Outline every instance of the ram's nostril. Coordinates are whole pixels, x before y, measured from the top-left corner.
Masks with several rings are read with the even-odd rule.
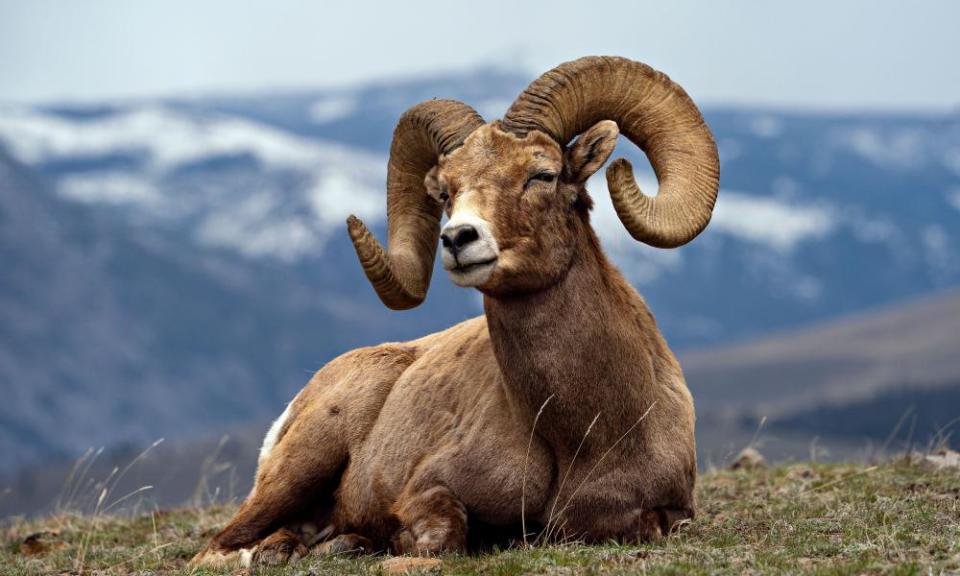
[[[456,232],[453,242],[454,246],[458,249],[472,242],[476,241],[479,237],[477,230],[472,226],[467,226],[459,228]]]
[[[479,239],[479,234],[477,230],[474,226],[467,224],[460,224],[451,229],[446,229],[441,233],[440,237],[443,247],[454,254],[456,254],[466,246]]]

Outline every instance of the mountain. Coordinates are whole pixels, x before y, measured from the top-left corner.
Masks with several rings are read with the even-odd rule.
[[[210,435],[272,418],[323,362],[352,347],[432,332],[480,312],[477,294],[458,290],[438,270],[425,305],[402,314],[383,309],[363,277],[344,230],[345,215],[355,212],[384,237],[384,177],[389,138],[398,116],[410,105],[435,96],[463,99],[489,118],[498,116],[530,79],[495,68],[376,84],[349,89],[62,105],[0,106],[0,391],[8,401],[0,404],[0,473],[10,474],[47,462],[73,458],[92,445],[141,447],[160,437],[175,441]],[[722,166],[721,194],[712,224],[702,236],[681,250],[661,251],[631,241],[614,214],[601,176],[589,184],[597,203],[593,221],[612,259],[647,298],[672,346],[681,350],[727,345],[940,291],[960,283],[960,115],[870,115],[707,108],[705,114],[718,139]],[[698,402],[701,418],[726,409],[721,396],[707,393]],[[644,158],[626,141],[616,152],[647,168]],[[649,168],[638,171],[645,191],[656,190]]]

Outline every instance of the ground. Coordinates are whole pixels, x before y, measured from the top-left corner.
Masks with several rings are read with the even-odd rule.
[[[575,543],[522,547],[476,556],[447,556],[439,566],[422,569],[437,574],[485,574],[506,576],[531,573],[550,575],[651,573],[656,574],[732,574],[755,573],[867,574],[874,573],[913,574],[960,573],[960,470],[949,468],[937,471],[905,458],[878,465],[797,464],[771,468],[708,472],[701,477],[698,490],[699,516],[664,541],[642,546],[586,546]],[[185,563],[232,513],[232,506],[161,511],[135,517],[59,515],[42,521],[10,521],[3,528],[0,574],[14,576],[40,574],[191,574]],[[383,556],[356,559],[312,556],[288,567],[255,569],[252,573],[269,575],[374,574],[383,572]],[[195,571],[199,575],[217,572]]]

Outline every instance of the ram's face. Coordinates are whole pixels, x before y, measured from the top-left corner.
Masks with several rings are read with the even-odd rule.
[[[580,218],[588,203],[582,182],[605,161],[616,142],[617,131],[615,123],[605,122],[589,141],[595,147],[587,152],[594,155],[589,167],[578,161],[579,142],[565,152],[556,142],[541,132],[533,130],[523,139],[501,130],[496,123],[485,125],[474,131],[461,147],[441,159],[436,169],[426,175],[427,192],[443,205],[448,219],[441,232],[443,265],[456,285],[475,287],[488,294],[501,295],[539,290],[557,281],[570,265],[576,242],[576,218]]]

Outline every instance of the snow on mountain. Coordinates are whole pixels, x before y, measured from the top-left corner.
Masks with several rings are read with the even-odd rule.
[[[835,218],[830,210],[825,207],[786,202],[773,198],[762,197],[733,191],[721,190],[711,224],[718,232],[732,235],[747,241],[765,245],[781,251],[789,251],[802,241],[822,238],[830,232],[835,224]]]
[[[376,223],[383,219],[385,162],[381,156],[326,141],[305,138],[254,121],[221,115],[199,116],[152,104],[93,119],[66,118],[36,110],[8,108],[0,111],[0,140],[21,163],[42,168],[66,163],[83,165],[80,169],[59,169],[52,174],[59,194],[68,199],[91,204],[121,205],[143,217],[179,221],[196,220],[193,236],[201,244],[232,249],[248,257],[274,256],[288,262],[321,250],[327,237],[352,213]],[[232,159],[251,159],[259,172],[287,173],[297,176],[294,182],[284,182],[282,191],[271,181],[227,190],[197,167]],[[127,162],[110,162],[117,158],[133,158]],[[291,194],[298,195],[291,210]],[[308,211],[299,209],[306,203]]]
[[[148,178],[118,171],[100,171],[102,172],[84,173],[66,176],[59,180],[58,192],[67,199],[90,204],[138,205],[152,210],[159,210],[165,199]]]
[[[229,117],[191,118],[158,105],[147,105],[113,115],[86,120],[68,119],[30,110],[6,109],[0,117],[0,130],[13,155],[25,163],[34,164],[66,158],[87,158],[117,154],[146,155],[146,168],[153,170],[166,170],[212,157],[250,154],[267,166],[309,168],[317,159],[334,153],[334,147],[326,147],[256,123]]]
[[[347,95],[334,94],[318,100],[310,106],[309,114],[312,121],[318,124],[325,124],[345,117],[356,111],[357,103],[355,99]]]

